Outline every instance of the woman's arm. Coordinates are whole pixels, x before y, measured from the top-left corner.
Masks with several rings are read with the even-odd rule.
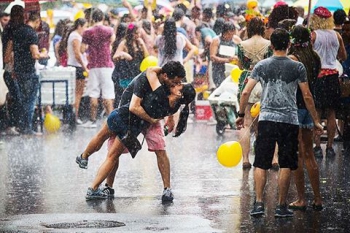
[[[138,42],[141,46],[143,51],[144,57],[145,59],[148,55],[149,57],[149,52],[145,43],[144,44],[144,40],[142,38],[138,38]]]
[[[78,39],[74,39],[72,42],[73,49],[74,55],[74,56],[77,61],[85,71],[89,71],[88,70],[82,59],[82,54],[80,52],[81,43],[80,42]]]
[[[118,46],[118,47],[114,55],[113,56],[113,60],[116,61],[120,60],[125,59],[129,61],[133,59],[132,58],[126,51],[125,53],[126,47],[125,42],[127,41],[123,40],[122,40]]]
[[[339,43],[339,47],[337,57],[338,60],[342,62],[343,61],[347,59],[347,55],[346,50],[344,45],[343,40],[341,36],[338,32],[336,32]]]
[[[218,50],[220,45],[220,41],[219,37],[217,37],[213,39],[213,41],[210,46],[210,57],[213,62],[220,63],[229,63],[235,59],[234,57],[226,57],[224,58],[217,56]]]
[[[188,49],[188,53],[187,56],[183,59],[183,63],[185,63],[189,61],[194,55],[196,51],[196,47],[185,37],[183,35],[183,37],[185,40],[185,47],[187,51]]]
[[[161,70],[161,67],[151,67],[146,70],[146,76],[151,87],[152,91],[156,90],[161,84],[158,78],[158,74]]]

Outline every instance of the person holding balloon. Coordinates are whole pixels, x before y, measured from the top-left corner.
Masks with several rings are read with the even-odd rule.
[[[255,17],[248,21],[247,28],[248,39],[241,42],[238,46],[238,64],[241,69],[237,68],[231,71],[231,76],[237,78],[236,83],[238,83],[239,88],[238,95],[238,100],[247,82],[253,68],[259,61],[271,56],[272,55],[272,51],[270,47],[270,41],[263,38],[265,29],[263,20],[259,17]],[[255,111],[251,112],[252,106],[260,100],[261,92],[261,86],[259,82],[254,88],[249,98],[246,109],[241,111],[245,113],[244,120],[244,127],[241,131],[240,141],[242,146],[243,154],[243,169],[250,169],[252,164],[249,162],[251,131],[251,127],[256,130],[256,125],[255,120],[259,113]],[[278,166],[277,156],[274,156],[273,166]],[[239,73],[240,69],[245,70]]]
[[[242,110],[246,109],[249,97],[256,84],[260,82],[262,87],[261,106],[258,125],[258,131],[255,148],[254,172],[255,194],[255,201],[250,216],[260,216],[264,214],[264,205],[263,200],[264,190],[267,179],[267,170],[271,168],[276,142],[279,147],[278,155],[280,168],[278,182],[278,203],[275,210],[275,217],[293,217],[293,212],[288,209],[287,201],[287,197],[291,176],[291,171],[298,169],[298,137],[299,129],[298,114],[296,102],[296,94],[298,86],[302,93],[305,104],[312,118],[316,130],[320,134],[323,130],[315,108],[313,98],[308,86],[305,66],[302,63],[294,61],[287,56],[287,52],[290,45],[289,33],[283,29],[276,29],[271,36],[271,46],[273,50],[273,56],[257,63],[254,68],[242,93],[240,103],[240,109],[236,123],[238,128],[244,127],[244,118],[245,114]]]

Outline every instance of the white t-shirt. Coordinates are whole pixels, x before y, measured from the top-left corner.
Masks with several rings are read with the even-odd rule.
[[[82,67],[80,63],[76,60],[73,48],[73,42],[74,40],[78,40],[81,44],[82,38],[82,37],[78,32],[74,31],[69,35],[69,36],[67,44],[67,49],[68,61],[67,63],[69,66]],[[86,66],[87,64],[87,59],[85,53],[81,55],[82,60]]]
[[[165,58],[165,53],[164,49],[165,43],[164,37],[160,35],[156,38],[156,44],[158,48],[158,65],[161,66],[162,66],[171,60],[172,61],[179,61],[182,65],[183,63],[183,49],[184,49],[186,45],[186,41],[184,36],[178,33],[176,37],[176,52],[173,58],[171,59]]]

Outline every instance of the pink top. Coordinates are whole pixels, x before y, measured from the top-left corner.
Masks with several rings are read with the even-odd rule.
[[[87,52],[88,52],[89,60],[88,67],[89,69],[94,68],[107,68],[105,67],[113,68],[114,65],[111,59],[111,51],[110,46],[111,42],[111,38],[113,34],[113,28],[101,25],[97,25],[99,26],[94,26],[84,32],[82,39],[82,43],[89,45]]]

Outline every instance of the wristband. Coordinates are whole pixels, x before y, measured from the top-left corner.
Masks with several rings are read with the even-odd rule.
[[[244,118],[245,114],[246,113],[239,113],[238,111],[238,115],[237,113],[238,117]]]

